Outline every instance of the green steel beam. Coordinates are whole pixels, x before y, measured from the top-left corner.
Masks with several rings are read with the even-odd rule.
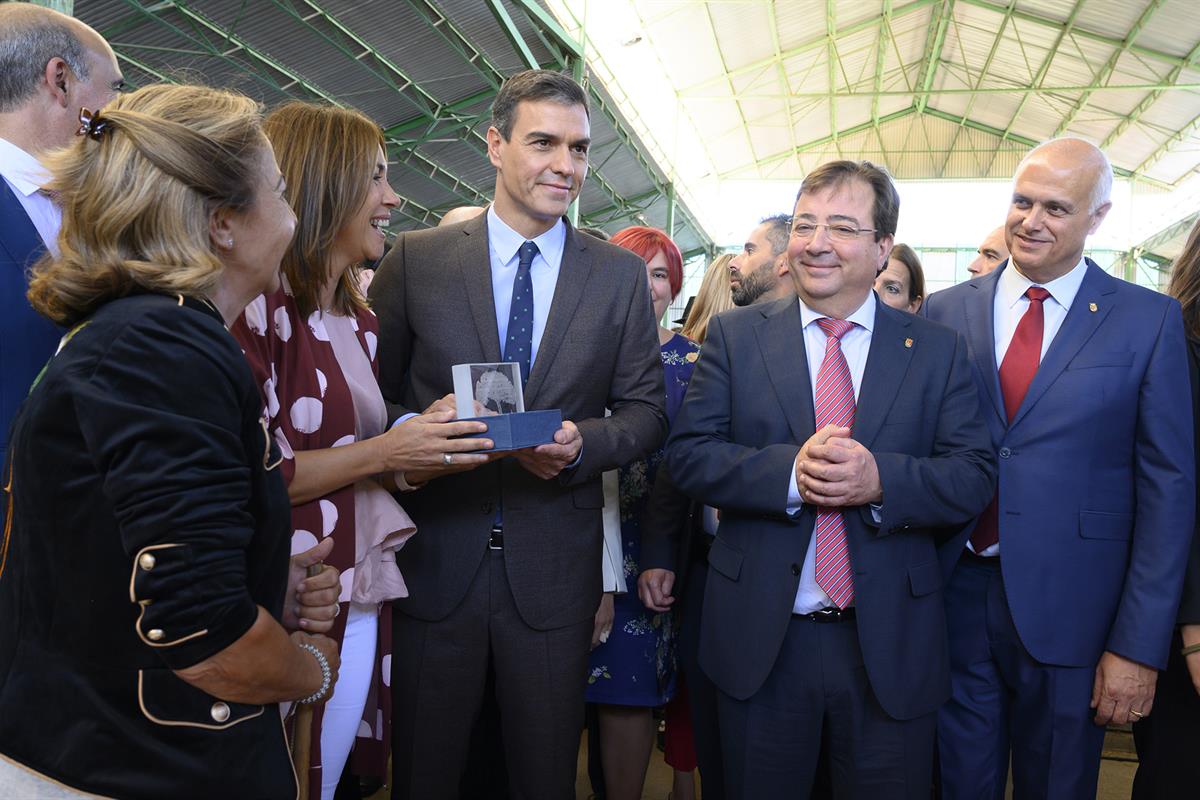
[[[114,50],[118,60],[128,64],[152,76],[162,83],[173,83],[175,81],[159,70],[121,51]],[[126,77],[126,85],[130,90],[138,88],[137,85]]]
[[[1129,52],[1174,66],[1183,62],[1184,58],[1147,47],[1135,45],[1128,45]],[[1116,48],[1126,47],[1126,40],[1084,29],[1075,26],[1072,35],[1109,45]],[[1018,10],[1013,16],[1018,19],[1058,30],[1062,29],[1064,22],[1060,20],[1023,10]],[[997,13],[1004,13],[1005,6],[991,0],[957,0],[964,4],[993,11]]]
[[[790,94],[791,88],[783,61],[779,57],[782,50],[777,21],[777,0],[771,0],[767,12],[772,46],[776,59],[777,82],[781,91],[788,96],[784,98],[785,121],[789,140],[794,150],[798,145],[795,128],[795,112]],[[890,4],[891,0],[884,0]]]
[[[1085,92],[1154,91],[1200,91],[1200,82],[1178,83],[1164,80],[1159,82],[1098,85],[1092,84],[1051,86],[1028,85],[931,88],[923,93],[931,97],[954,95],[988,95],[992,94],[1021,95]],[[766,99],[781,100],[788,96],[794,99],[827,99],[830,95],[827,90],[799,91],[787,95],[777,92],[753,92],[717,93],[688,96],[687,100],[723,100]],[[842,90],[834,92],[832,96],[842,99],[914,96],[919,92],[915,89],[871,90]]]
[[[978,78],[975,83],[974,90],[968,99],[967,105],[962,116],[968,119],[979,96],[978,92],[989,70],[1002,41],[1016,7],[1016,0],[1009,0],[1009,4],[983,65],[978,74]],[[943,176],[950,159],[956,152],[955,148],[960,135],[965,126],[960,124],[953,136],[939,172],[939,177]],[[964,58],[964,66],[966,62]]]
[[[1115,51],[1093,80],[1095,86],[1105,85],[1114,71],[1120,58],[1126,53],[1157,10],[1161,7],[1165,0],[1151,0],[1134,24],[1125,38],[1122,46]],[[1073,105],[1055,131],[1052,138],[1060,136],[1068,130],[1088,102],[1095,88],[1083,92]]]
[[[924,111],[928,103],[929,95],[941,56],[949,21],[953,13],[954,0],[943,0],[940,6],[933,11],[936,23],[930,27],[922,60],[924,72],[920,85],[920,90],[915,99],[915,109],[918,114]]]
[[[583,44],[574,40],[558,23],[553,16],[538,3],[533,0],[512,0],[516,5],[521,8],[534,24],[535,28],[546,31],[559,47],[566,51],[565,55],[569,58],[576,59],[584,59],[584,53]]]
[[[1066,20],[1060,28],[1054,43],[1048,51],[1032,80],[1029,86],[1043,92],[1042,84],[1062,42],[1073,30],[1075,21],[1084,6],[1085,0],[1077,0]],[[1013,129],[1033,93],[1025,93],[1005,128],[1002,135],[1000,144],[1009,139]],[[999,146],[983,174],[990,175],[996,156],[1000,151]]]
[[[586,65],[584,58],[581,55],[577,57],[572,57],[570,61],[572,76],[576,83],[582,86],[584,84]],[[578,227],[580,215],[580,203],[578,195],[572,202],[568,209],[568,217],[572,225]]]
[[[841,156],[841,145],[838,133],[836,91],[836,76],[835,63],[837,54],[836,45],[837,32],[836,23],[836,0],[826,0],[825,10],[827,79],[827,98],[829,119],[832,142],[837,151]]]
[[[667,184],[667,189],[666,202],[667,202],[665,230],[669,238],[674,238],[676,211],[676,201],[675,186],[673,182]]]
[[[719,174],[717,178],[724,179],[733,177],[744,170],[753,168],[758,169],[778,162],[819,147],[830,144],[834,141],[834,134],[829,134],[801,145],[796,150],[789,149],[758,160],[756,163],[742,165]],[[836,134],[840,137],[847,137],[871,129],[876,122],[869,120],[842,130]],[[881,125],[915,114],[915,109],[911,106],[881,117],[877,122]]]
[[[485,0],[505,36],[516,51],[527,69],[537,69],[541,66],[525,41],[513,19],[503,4],[503,0]]]
[[[1145,113],[1158,99],[1167,90],[1164,88],[1156,88],[1143,98],[1129,114],[1122,118],[1100,145],[1101,149],[1106,149]],[[1200,42],[1186,56],[1184,64],[1172,68],[1164,82],[1173,85],[1185,68],[1193,68],[1200,59]]]
[[[422,16],[430,27],[446,44],[449,48],[458,54],[469,64],[476,69],[477,73],[490,85],[494,93],[500,89],[505,76],[490,60],[484,52],[474,45],[470,38],[455,25],[451,19],[442,13],[433,0],[409,0],[410,6]]]
[[[828,33],[824,33],[782,52],[776,56],[771,56],[734,69],[723,75],[707,79],[679,90],[680,96],[686,96],[697,90],[721,83],[729,77],[733,77],[758,71],[771,66],[777,61],[781,62],[796,56],[827,46]],[[838,30],[839,35],[845,37],[874,27],[880,24],[883,18],[883,14],[867,18],[843,27]],[[942,3],[946,0],[914,0],[894,9],[892,15],[893,19],[930,6]]]
[[[883,89],[883,76],[886,59],[886,45],[891,39],[892,33],[891,28],[892,0],[884,0],[880,24],[876,39],[875,66],[872,84],[874,95],[871,106],[871,115],[872,125],[881,150],[884,154],[884,161],[889,170],[894,169],[884,145],[882,134],[879,128],[879,94]]]
[[[1198,116],[1166,140],[1139,164],[1133,171],[1139,174],[1144,174],[1161,160],[1170,150],[1173,146],[1184,141],[1200,130],[1200,116]]]
[[[713,42],[717,49],[718,59],[723,73],[728,74],[729,70],[723,51],[720,46],[717,30],[710,5],[706,3],[704,7],[704,13]],[[748,150],[752,158],[755,157],[755,150],[750,132],[750,126],[740,101],[735,101],[740,127],[744,136]],[[731,93],[735,91],[733,81],[729,77],[727,84]]]

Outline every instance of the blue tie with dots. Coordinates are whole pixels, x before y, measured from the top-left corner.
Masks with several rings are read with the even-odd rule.
[[[507,330],[507,337],[503,357],[506,362],[515,362],[519,364],[523,383],[528,380],[531,361],[533,318],[533,299],[530,269],[534,256],[539,252],[536,243],[526,240],[519,249],[519,262],[514,283]]]

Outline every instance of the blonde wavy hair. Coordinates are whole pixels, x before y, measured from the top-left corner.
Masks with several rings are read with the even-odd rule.
[[[380,126],[358,111],[330,105],[291,101],[271,111],[264,120],[264,132],[272,144],[287,187],[285,195],[297,218],[295,235],[283,258],[282,267],[301,315],[306,317],[318,308],[322,286],[337,266],[330,262],[336,234],[351,221],[365,202],[375,170],[377,149],[386,144]],[[343,272],[334,293],[333,309],[347,315],[368,305],[359,288],[358,274],[362,265],[354,265]]]
[[[240,94],[193,85],[153,85],[116,98],[100,115],[106,127],[95,136],[85,135],[45,159],[62,209],[58,259],[46,256],[32,268],[28,297],[34,308],[60,325],[74,325],[111,300],[139,291],[197,296],[212,290],[224,267],[210,238],[210,218],[220,207],[241,213],[252,207],[259,160],[266,143],[261,126],[261,107]]]
[[[1173,265],[1166,293],[1179,301],[1182,307],[1185,330],[1188,336],[1194,340],[1200,340],[1200,220],[1190,231],[1183,249]]]
[[[718,314],[734,307],[731,289],[729,264],[733,257],[732,253],[725,253],[713,260],[707,268],[689,314],[681,331],[682,335],[702,344],[706,336],[708,325],[712,318]]]

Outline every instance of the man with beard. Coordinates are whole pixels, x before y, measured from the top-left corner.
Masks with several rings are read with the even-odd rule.
[[[748,237],[741,252],[730,263],[730,279],[733,301],[736,306],[746,306],[793,296],[795,292],[788,268],[787,250],[789,237],[790,219],[787,215],[780,214],[764,218]]]

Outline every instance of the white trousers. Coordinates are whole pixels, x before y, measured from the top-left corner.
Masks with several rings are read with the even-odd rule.
[[[321,800],[332,800],[341,775],[358,732],[373,675],[377,644],[378,624],[378,606],[350,603],[340,655],[341,665],[333,696],[325,705],[320,735],[322,770]]]

